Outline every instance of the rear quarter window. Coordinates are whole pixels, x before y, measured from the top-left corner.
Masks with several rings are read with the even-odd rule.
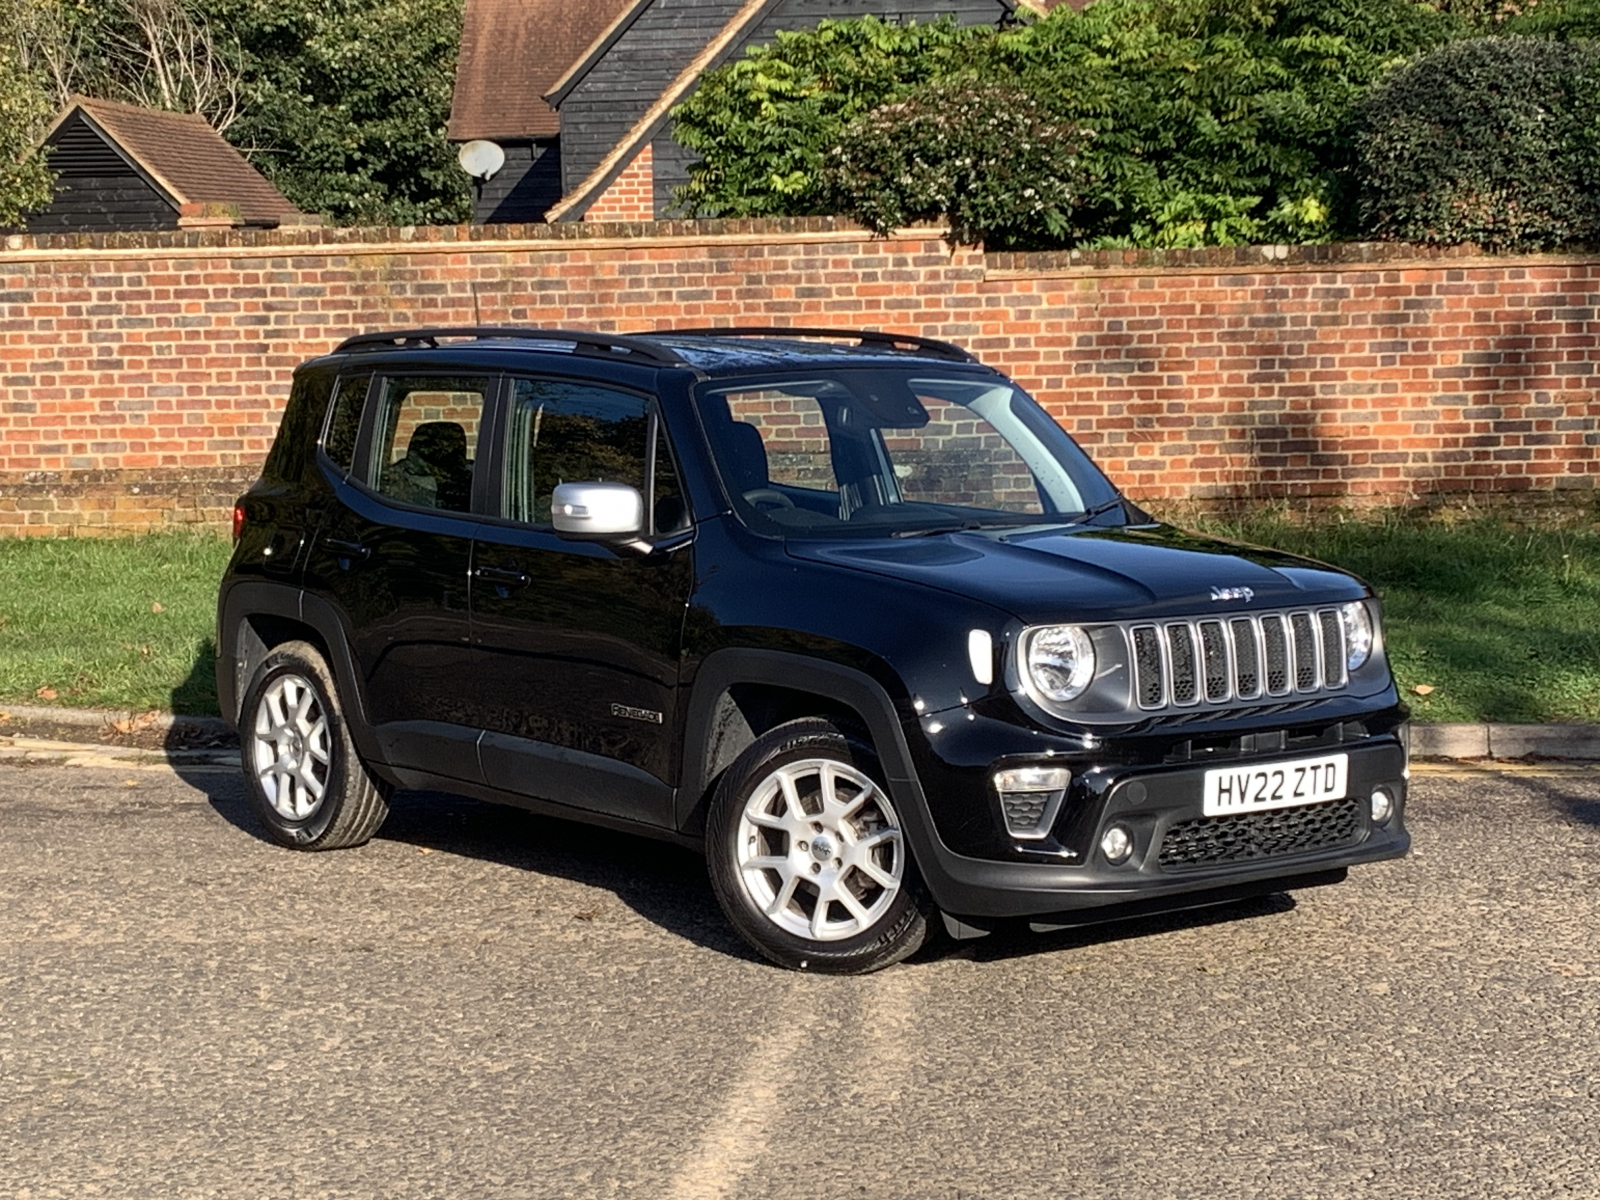
[[[262,479],[287,483],[299,483],[303,477],[305,463],[311,451],[315,431],[319,428],[326,412],[334,381],[332,374],[320,372],[313,374],[303,374],[296,378],[275,439],[262,470]]]

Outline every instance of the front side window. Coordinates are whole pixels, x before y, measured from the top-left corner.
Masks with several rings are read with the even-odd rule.
[[[650,425],[648,403],[642,397],[591,384],[556,380],[514,380],[512,386],[501,516],[530,525],[551,526],[551,494],[558,484],[576,482],[612,482],[629,484],[646,495]]]
[[[389,377],[382,380],[366,481],[373,490],[396,501],[416,507],[458,512],[471,511],[472,476],[489,385],[488,379],[437,376]]]
[[[1115,490],[1070,438],[1023,391],[996,375],[938,377],[905,369],[835,370],[811,378],[702,384],[696,397],[720,471],[736,510],[754,529],[786,536],[884,535],[938,528],[1038,523],[1079,516],[1115,498]]]

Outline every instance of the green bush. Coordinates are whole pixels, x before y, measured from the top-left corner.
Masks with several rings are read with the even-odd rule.
[[[1380,238],[1439,244],[1475,243],[1494,250],[1539,250],[1600,237],[1600,43],[1521,37],[1496,37],[1454,43],[1417,59],[1391,75],[1364,97],[1357,109],[1354,172],[1359,188],[1359,215],[1364,231]]]
[[[995,40],[994,55],[1061,118],[1094,132],[1085,160],[1096,183],[1075,219],[1089,245],[1186,246],[1270,241],[1317,242],[1339,234],[1344,135],[1352,102],[1388,65],[1447,36],[1456,28],[1449,18],[1411,0],[1099,0],[1077,13],[1063,6],[1047,20]]]
[[[1502,23],[1499,32],[1511,35],[1544,36],[1562,40],[1600,37],[1600,0],[1542,0]]]
[[[838,211],[836,198],[822,184],[827,157],[851,121],[906,95],[926,81],[959,69],[968,45],[992,31],[958,29],[952,20],[902,25],[867,17],[848,21],[823,21],[814,31],[778,33],[777,40],[707,74],[696,91],[673,111],[673,138],[702,157],[675,199],[688,214],[739,217],[830,214]]]
[[[887,192],[870,201],[862,188],[825,187],[822,167],[850,122],[881,106],[898,104],[932,81],[973,76],[1033,98],[1042,123],[1081,131],[1074,209],[1028,228],[1025,239],[1042,244],[1179,246],[1258,241],[1320,241],[1339,233],[1340,190],[1349,112],[1356,97],[1391,64],[1439,42],[1458,28],[1452,18],[1414,0],[1097,0],[1079,12],[1063,4],[1047,18],[1007,30],[957,30],[948,24],[899,28],[875,21],[826,23],[815,32],[790,34],[709,75],[699,92],[677,111],[676,138],[704,158],[681,201],[695,211],[735,215],[800,214],[893,209],[907,197]],[[911,145],[929,133],[928,113],[916,106],[891,110],[921,123],[903,134]],[[1019,234],[1011,213],[1003,226],[970,225],[969,235],[992,231],[1007,241]],[[894,140],[882,118],[875,118],[880,148]]]
[[[1065,240],[1072,231],[1071,216],[1087,180],[1077,151],[1082,138],[1071,126],[1053,120],[1036,98],[1015,86],[987,83],[970,76],[932,80],[901,100],[881,106],[848,126],[823,175],[823,188],[837,199],[838,208],[880,234],[918,220],[944,220],[957,243],[984,242],[992,246],[1029,245],[1045,239]]]

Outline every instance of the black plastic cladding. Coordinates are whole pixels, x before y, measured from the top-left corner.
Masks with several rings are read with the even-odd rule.
[[[955,347],[893,334],[765,328],[659,331],[630,335],[481,326],[361,334],[296,374],[296,404],[327,403],[326,378],[337,372],[541,373],[592,380],[655,397],[696,522],[691,537],[649,556],[561,539],[488,516],[497,502],[487,478],[474,513],[402,511],[313,463],[321,412],[281,424],[281,435],[304,443],[270,460],[306,464],[262,479],[243,499],[248,519],[219,599],[219,691],[226,705],[236,697],[243,621],[258,616],[266,629],[300,627],[327,648],[350,705],[357,744],[395,783],[448,788],[692,843],[711,782],[718,697],[744,684],[788,697],[781,703],[856,713],[870,730],[929,889],[948,911],[970,915],[1056,912],[1104,904],[1109,893],[1166,904],[1162,898],[1398,856],[1408,843],[1400,817],[1360,844],[1264,859],[1206,862],[1161,881],[1091,867],[1105,806],[1121,780],[1198,771],[1230,756],[1261,761],[1301,754],[1290,734],[1351,723],[1351,754],[1395,772],[1395,729],[1406,718],[1386,669],[1337,697],[1093,728],[1041,714],[1007,675],[1021,627],[1060,621],[1150,621],[1209,615],[1225,621],[1266,606],[1333,604],[1369,593],[1347,574],[1292,556],[1216,542],[1155,525],[928,538],[830,548],[757,535],[730,513],[691,403],[697,378],[896,364],[995,375]],[[594,660],[569,672],[560,712],[511,714],[513,730],[484,739],[472,709],[508,705],[474,684],[484,627],[528,615],[566,623],[550,630],[568,656]],[[1009,836],[991,779],[997,765],[1032,765],[1048,750],[1075,775],[1053,837],[1024,846]],[[489,561],[503,576],[535,581],[479,621],[466,620],[466,572]],[[992,630],[999,655],[993,683],[978,686],[968,666],[968,631]],[[1255,588],[1256,601],[1211,602],[1212,586]],[[1073,849],[1077,863],[1040,861],[1052,849]],[[613,709],[661,715],[661,723],[614,717]],[[483,417],[490,432],[505,415],[492,398]],[[390,688],[377,675],[411,658]],[[1281,669],[1268,647],[1259,671]],[[1178,820],[1186,790],[1165,811]],[[373,570],[392,555],[396,571]]]

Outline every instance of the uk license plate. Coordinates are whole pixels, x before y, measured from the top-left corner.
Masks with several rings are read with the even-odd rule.
[[[1347,795],[1348,757],[1345,753],[1316,758],[1208,770],[1204,777],[1203,813],[1208,817],[1270,810],[1313,804],[1343,798]]]

